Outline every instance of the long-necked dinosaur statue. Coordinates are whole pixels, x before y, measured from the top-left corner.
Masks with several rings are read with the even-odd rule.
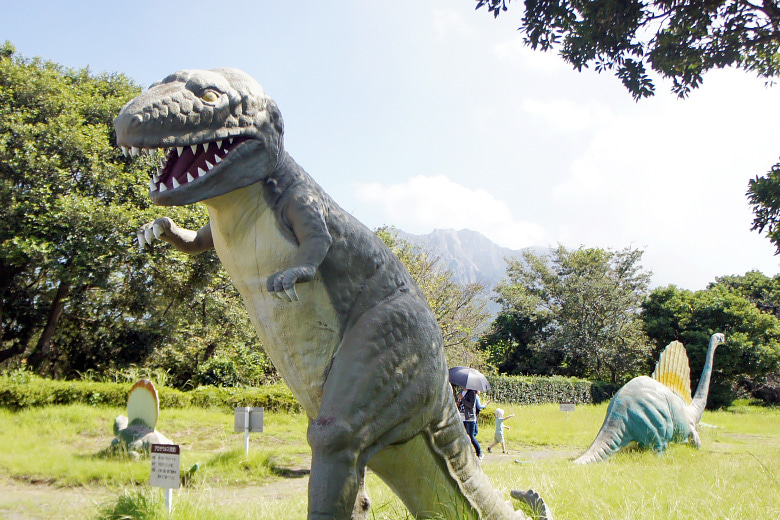
[[[689,441],[697,448],[701,447],[698,426],[707,401],[714,354],[717,346],[725,341],[724,334],[716,333],[711,336],[701,377],[695,395],[691,399],[690,384],[690,370],[686,351],[682,344],[676,341],[669,344],[660,357],[652,377],[642,376],[632,379],[616,393],[609,405],[603,425],[589,449],[573,462],[583,464],[602,461],[633,442],[660,453],[666,450],[670,442],[684,443]]]
[[[169,75],[126,105],[115,120],[118,144],[132,155],[163,150],[162,166],[150,179],[150,196],[156,205],[173,206],[203,201],[209,211],[209,223],[197,231],[182,229],[166,216],[146,224],[138,231],[141,245],[158,237],[180,250],[194,254],[214,247],[239,291],[267,353],[309,416],[308,440],[312,450],[308,519],[368,519],[369,501],[364,489],[365,468],[370,467],[403,501],[415,517],[509,519],[526,518],[498,496],[474,457],[449,387],[440,331],[424,296],[401,263],[375,234],[338,206],[286,152],[283,145],[283,122],[276,104],[250,76],[233,68],[207,71],[185,70]],[[543,501],[533,492],[512,492],[544,516],[550,517]]]

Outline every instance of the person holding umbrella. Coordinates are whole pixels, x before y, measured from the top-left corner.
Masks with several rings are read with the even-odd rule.
[[[479,401],[478,393],[482,390],[488,390],[490,386],[486,378],[477,370],[466,367],[454,367],[449,370],[449,378],[451,383],[460,386],[465,389],[461,392],[457,401],[459,411],[464,424],[464,427],[475,450],[477,458],[481,461],[483,458],[481,447],[476,437],[478,432],[477,415],[479,410],[483,409],[487,404],[482,405]]]

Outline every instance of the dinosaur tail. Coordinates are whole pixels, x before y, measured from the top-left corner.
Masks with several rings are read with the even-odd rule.
[[[387,447],[372,458],[369,465],[403,501],[415,518],[439,518],[465,520],[478,519],[503,520],[521,520],[527,517],[520,511],[515,511],[510,500],[504,500],[492,486],[480,467],[456,409],[452,405],[443,418],[431,424],[427,428],[405,443]],[[537,518],[552,519],[543,501],[535,492],[513,492],[513,496],[536,508],[534,513]],[[398,471],[399,461],[404,461],[404,471]]]
[[[461,493],[477,513],[477,518],[504,519],[522,519],[527,518],[520,512],[515,512],[510,501],[504,501],[494,489],[481,469],[474,455],[473,449],[464,431],[463,424],[460,417],[453,408],[441,423],[432,426],[430,430],[431,438],[431,447],[440,457]]]
[[[586,464],[598,462],[605,460],[620,449],[623,445],[623,441],[626,427],[625,421],[613,418],[608,409],[607,416],[601,428],[593,442],[586,452],[574,461],[575,464]]]

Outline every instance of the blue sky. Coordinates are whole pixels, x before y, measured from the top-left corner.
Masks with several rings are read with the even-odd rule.
[[[703,86],[682,102],[668,92],[668,84],[659,81],[655,98],[635,103],[614,76],[588,71],[576,73],[553,53],[533,52],[523,47],[520,32],[521,2],[496,21],[484,11],[474,11],[474,0],[385,1],[211,2],[192,1],[64,2],[30,0],[6,4],[0,23],[0,40],[10,40],[22,55],[48,58],[69,67],[124,73],[144,87],[174,71],[186,68],[238,67],[253,75],[277,102],[285,120],[287,150],[345,208],[371,228],[387,224],[421,235],[436,228],[473,229],[506,247],[545,246],[635,248],[645,249],[644,267],[654,272],[654,284],[702,289],[717,276],[757,269],[769,275],[777,274],[779,262],[769,241],[750,230],[752,215],[745,196],[748,179],[765,173],[780,155],[780,87],[767,88],[762,80],[737,69],[707,74]]]

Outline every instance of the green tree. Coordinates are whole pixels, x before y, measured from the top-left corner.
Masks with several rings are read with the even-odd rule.
[[[449,366],[459,365],[479,367],[485,363],[481,352],[475,348],[476,339],[488,325],[490,315],[486,308],[487,304],[484,285],[477,283],[459,283],[453,279],[453,274],[441,266],[441,258],[432,251],[423,249],[397,237],[392,228],[382,227],[375,232],[396,255],[410,273],[424,294],[442,331],[445,352]]]
[[[719,347],[715,357],[708,404],[713,407],[725,406],[731,403],[745,386],[760,378],[777,371],[780,360],[780,320],[771,313],[761,311],[755,304],[732,287],[722,282],[713,284],[705,290],[693,292],[670,286],[654,290],[643,305],[642,319],[647,336],[654,342],[654,357],[671,341],[678,340],[686,346],[690,362],[693,389],[698,384],[710,335],[716,332],[723,332],[726,336],[726,344]]]
[[[760,311],[771,313],[780,319],[780,275],[769,277],[758,271],[750,271],[743,275],[734,275],[717,277],[714,283],[709,286],[711,288],[715,286],[724,286],[732,290],[752,302]]]
[[[533,313],[527,313],[504,306],[501,313],[496,317],[486,334],[480,338],[477,345],[479,349],[486,353],[488,363],[498,369],[499,373],[504,373],[512,375],[554,375],[559,373],[559,367],[565,362],[561,352],[544,351],[534,347],[538,344],[544,344],[543,334],[547,320]]]
[[[735,66],[769,79],[777,76],[780,69],[780,6],[776,0],[753,2],[742,0],[705,1],[635,0],[626,1],[526,0],[521,28],[525,43],[535,50],[558,49],[562,58],[579,71],[593,65],[596,71],[613,71],[635,99],[653,95],[655,87],[648,73],[648,67],[672,81],[672,91],[682,98],[701,84],[704,73],[711,69]],[[486,7],[495,17],[507,10],[511,0],[476,0],[477,8]]]
[[[122,106],[141,90],[130,79],[118,74],[92,75],[89,70],[72,70],[42,59],[24,59],[9,42],[0,46],[0,362],[18,366],[22,364],[55,377],[91,370],[105,370],[154,361],[168,370],[182,370],[172,378],[181,382],[197,374],[199,364],[214,356],[238,354],[259,346],[241,306],[235,290],[227,280],[214,253],[191,258],[161,249],[140,252],[134,242],[136,228],[157,215],[148,198],[146,180],[155,163],[149,156],[130,161],[115,146],[112,121]],[[171,208],[172,216],[185,225],[198,228],[208,216],[202,208]],[[178,352],[181,363],[163,366],[169,352]]]
[[[648,286],[650,273],[643,271],[640,263],[643,251],[631,249],[614,251],[597,248],[581,248],[571,251],[560,245],[549,258],[525,252],[522,260],[510,259],[507,270],[507,279],[497,287],[498,301],[502,306],[503,319],[525,320],[536,337],[522,339],[525,348],[534,350],[560,363],[554,370],[560,374],[592,378],[613,382],[621,382],[645,371],[648,359],[649,345],[642,331],[638,314]]]
[[[767,237],[776,247],[776,254],[780,254],[780,162],[771,167],[770,171],[763,177],[757,176],[749,181],[747,194],[749,202],[755,215],[751,229],[760,233],[765,233]]]

